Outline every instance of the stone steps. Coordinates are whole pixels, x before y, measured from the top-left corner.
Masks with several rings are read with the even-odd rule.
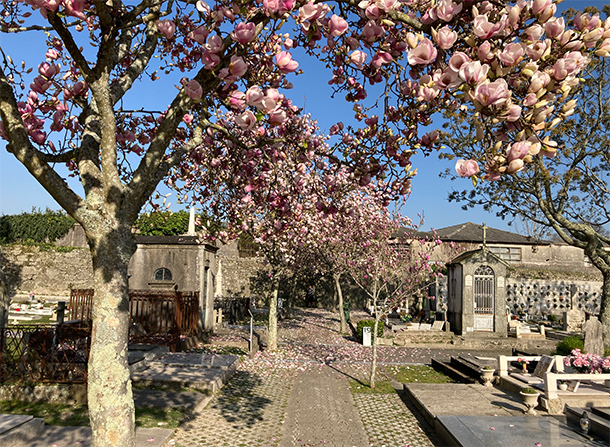
[[[432,367],[436,370],[445,374],[460,383],[477,383],[479,379],[477,379],[480,374],[477,369],[477,375],[475,376],[470,367],[466,364],[454,357],[453,356],[449,362],[443,362],[432,359]]]

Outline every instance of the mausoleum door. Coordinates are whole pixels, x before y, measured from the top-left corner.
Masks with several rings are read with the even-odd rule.
[[[474,331],[486,331],[493,332],[494,328],[495,279],[494,271],[490,266],[482,265],[477,268],[474,273]]]

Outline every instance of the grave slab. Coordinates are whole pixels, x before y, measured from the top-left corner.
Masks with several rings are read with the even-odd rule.
[[[576,445],[585,445],[591,447],[607,447],[607,443],[586,438],[571,429],[566,425],[551,417],[540,417],[516,416],[512,417],[440,415],[437,421],[440,431],[451,436],[446,442],[456,446],[471,447],[522,446],[537,445],[559,447],[572,447]]]
[[[166,365],[183,366],[196,366],[206,368],[216,368],[226,370],[230,368],[238,361],[238,357],[233,355],[220,355],[193,353],[168,353],[160,358],[158,362]]]

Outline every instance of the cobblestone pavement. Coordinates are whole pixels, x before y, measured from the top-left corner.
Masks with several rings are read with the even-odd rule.
[[[324,445],[336,447],[417,447],[429,447],[434,445],[417,419],[397,394],[352,394],[349,389],[349,380],[364,380],[370,366],[370,349],[339,333],[336,315],[320,310],[306,310],[293,319],[282,322],[279,328],[279,348],[275,353],[264,352],[242,362],[234,376],[199,415],[178,429],[170,445],[177,447],[206,446],[255,446],[300,447]],[[409,363],[427,363],[429,358],[444,353],[421,349],[379,347],[379,361],[386,364]],[[378,380],[382,380],[383,371],[380,367]]]
[[[297,375],[290,397],[286,415],[286,423],[284,427],[282,447],[325,445],[340,447],[367,446],[369,442],[344,376],[329,366],[324,365],[311,367]]]

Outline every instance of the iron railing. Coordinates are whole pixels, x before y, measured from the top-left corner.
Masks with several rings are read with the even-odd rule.
[[[89,355],[91,335],[90,328],[73,324],[37,325],[14,325],[3,328],[0,332],[0,382],[63,383],[87,383],[87,366]]]

